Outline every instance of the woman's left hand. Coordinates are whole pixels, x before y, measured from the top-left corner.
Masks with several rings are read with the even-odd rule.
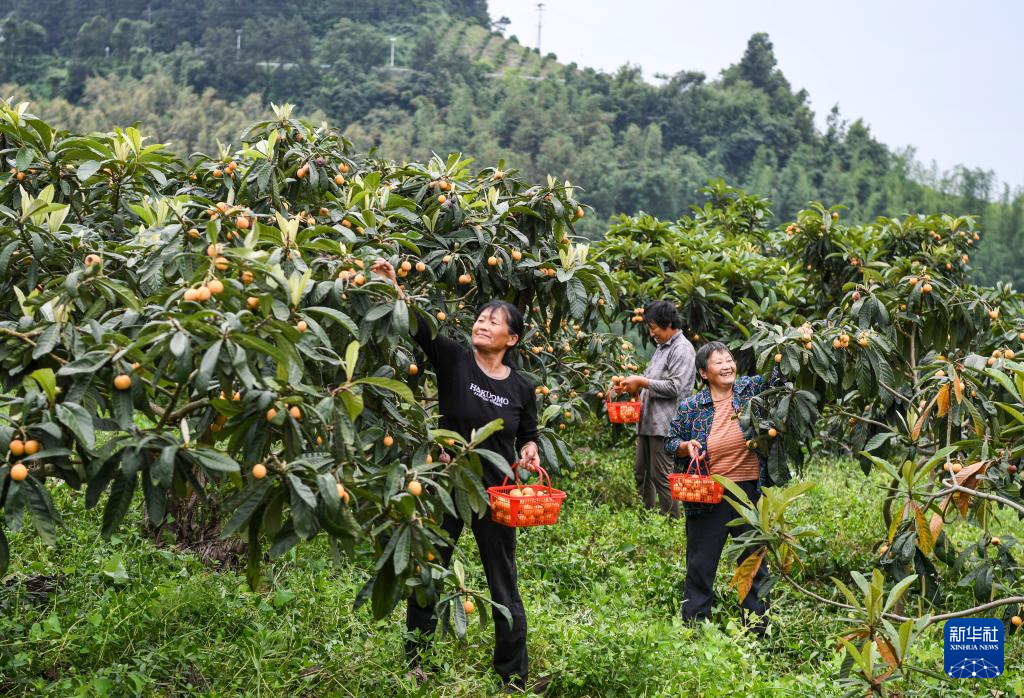
[[[531,441],[524,445],[520,452],[520,457],[519,466],[530,472],[537,472],[540,465],[539,451],[536,443]]]

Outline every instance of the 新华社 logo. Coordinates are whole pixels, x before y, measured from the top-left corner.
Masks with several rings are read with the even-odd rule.
[[[944,627],[944,669],[946,674],[952,678],[994,678],[1002,675],[1004,670],[1004,625],[1000,620],[992,618],[973,618],[947,620]]]

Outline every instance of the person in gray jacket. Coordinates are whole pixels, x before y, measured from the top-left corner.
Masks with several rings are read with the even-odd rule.
[[[665,452],[663,444],[668,433],[670,420],[675,416],[679,403],[692,393],[695,375],[695,349],[681,331],[682,320],[675,306],[665,299],[648,303],[644,309],[644,319],[649,333],[658,345],[644,374],[627,376],[613,391],[640,394],[641,407],[634,470],[638,491],[645,508],[654,509],[657,500],[661,512],[675,518],[679,517],[679,504],[672,499],[668,478],[674,467],[673,457]]]

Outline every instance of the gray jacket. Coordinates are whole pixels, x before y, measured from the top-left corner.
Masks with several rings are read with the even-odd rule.
[[[649,380],[649,386],[641,392],[642,411],[638,431],[640,435],[658,436],[664,438],[668,433],[670,422],[675,415],[680,402],[691,394],[695,377],[695,349],[680,330],[667,343],[658,346],[644,374]]]

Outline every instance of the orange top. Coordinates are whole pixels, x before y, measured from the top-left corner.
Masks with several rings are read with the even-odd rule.
[[[714,402],[714,419],[707,442],[711,473],[726,477],[735,482],[758,480],[760,472],[759,461],[754,453],[748,449],[746,441],[739,424],[738,418],[732,405],[732,395]]]

